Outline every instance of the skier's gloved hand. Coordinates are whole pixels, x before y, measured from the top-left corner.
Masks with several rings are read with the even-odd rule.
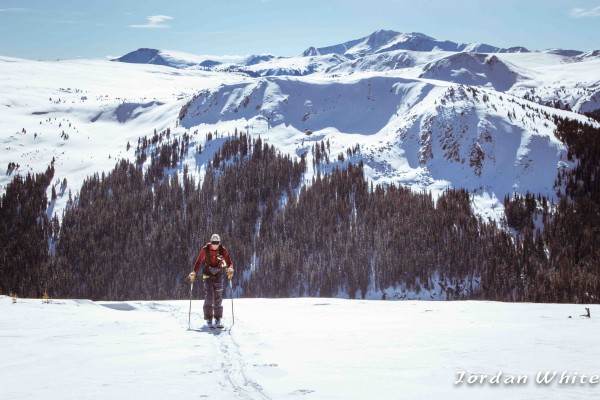
[[[233,274],[234,270],[233,266],[229,266],[228,268],[227,266],[226,272],[227,270],[227,274]]]
[[[193,271],[189,274],[188,278],[191,283],[193,283],[194,282],[196,277],[196,273]]]

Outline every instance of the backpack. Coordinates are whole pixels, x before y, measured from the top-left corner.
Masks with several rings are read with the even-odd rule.
[[[210,264],[210,257],[211,252],[210,247],[210,242],[204,248],[206,256],[205,257],[204,262],[203,275],[216,276],[220,273],[222,269],[220,265],[216,267],[212,267]],[[223,247],[220,243],[218,249],[219,254],[218,258],[223,259]]]

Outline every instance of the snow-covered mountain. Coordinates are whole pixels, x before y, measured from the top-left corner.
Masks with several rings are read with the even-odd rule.
[[[200,56],[182,52],[144,48],[140,48],[121,57],[112,60],[114,61],[128,63],[162,65],[180,69],[189,68],[202,68],[206,69],[217,68],[224,68],[234,66],[250,66],[275,59],[275,56],[266,54],[261,55],[241,56]]]
[[[455,53],[516,54],[531,53],[526,49],[519,46],[504,48],[478,43],[458,43],[446,40],[441,41],[420,33],[403,33],[387,30],[379,30],[365,37],[339,44],[318,48],[310,47],[297,57],[278,57],[270,55],[232,56],[199,56],[181,52],[142,48],[115,59],[120,62],[164,65],[176,68],[195,68],[235,71],[253,76],[278,76],[287,75],[298,76],[324,72],[329,73],[351,73],[369,70],[376,71],[405,68],[429,63],[434,58],[444,57],[444,53]],[[573,50],[549,49],[536,53],[551,54],[575,62],[597,57],[597,52],[584,52]]]
[[[528,52],[528,50],[522,47],[515,47],[508,49],[500,48],[482,43],[461,44],[450,41],[441,41],[420,33],[403,33],[387,30],[379,30],[368,36],[336,45],[319,48],[311,47],[303,52],[302,56],[310,56],[332,54],[338,54],[346,56],[353,59],[369,55],[397,50],[424,51],[476,52],[489,53]]]
[[[18,164],[0,176],[0,184],[3,188],[16,173],[41,172],[55,159],[57,181],[69,180],[50,211],[60,213],[70,189],[75,195],[86,176],[111,169],[119,158],[135,159],[134,150],[138,139],[169,128],[174,138],[187,133],[192,135],[191,146],[204,145],[206,132],[224,133],[244,128],[292,156],[309,155],[314,144],[329,142],[329,164],[311,165],[305,177],[308,183],[312,175],[346,163],[364,161],[368,178],[377,183],[396,183],[437,192],[449,187],[464,187],[475,192],[473,206],[480,214],[495,218],[502,215],[501,200],[506,193],[531,191],[553,196],[557,168],[570,168],[565,146],[553,136],[555,115],[596,123],[579,113],[600,111],[600,59],[596,52],[550,50],[539,52],[437,41],[425,35],[380,31],[366,37],[326,48],[313,49],[295,57],[257,56],[200,56],[165,50],[140,49],[114,60],[70,60],[43,62],[0,57],[0,117],[1,165]],[[191,154],[181,162],[201,178],[212,155],[210,146],[203,155]],[[348,148],[361,148],[346,158]]]

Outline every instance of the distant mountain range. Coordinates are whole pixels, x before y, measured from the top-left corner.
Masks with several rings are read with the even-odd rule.
[[[487,53],[531,53],[526,47],[518,46],[503,48],[481,43],[458,43],[446,40],[438,40],[421,33],[403,33],[387,30],[379,30],[365,37],[338,44],[320,48],[310,47],[297,57],[277,57],[273,55],[255,55],[247,57],[234,57],[213,59],[209,56],[197,56],[179,52],[172,52],[143,48],[127,54],[113,60],[124,62],[163,65],[179,68],[192,68],[196,67],[213,68],[241,68],[265,63],[262,68],[249,70],[259,75],[304,75],[322,71],[333,66],[331,64],[341,64],[360,59],[365,57],[400,51],[419,52],[448,52]],[[599,57],[600,50],[585,53],[577,50],[548,49],[541,52],[580,60]],[[268,64],[274,60],[294,60],[299,67],[296,69],[276,68],[281,62],[275,61],[274,68],[269,68]],[[327,64],[321,67],[307,68],[300,67],[307,61],[302,62],[297,58],[307,58],[316,60],[313,64]]]

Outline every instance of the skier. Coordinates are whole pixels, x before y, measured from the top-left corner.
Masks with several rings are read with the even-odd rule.
[[[190,282],[194,282],[199,269],[200,264],[204,261],[204,265],[202,271],[202,275],[205,292],[205,296],[203,310],[204,318],[209,326],[212,330],[215,326],[220,329],[224,327],[222,323],[223,311],[222,301],[224,284],[223,279],[225,268],[229,277],[231,277],[234,269],[228,252],[226,248],[222,246],[219,234],[213,234],[209,243],[202,247],[195,263],[193,270],[189,275]],[[213,325],[213,316],[215,320],[215,325]]]

